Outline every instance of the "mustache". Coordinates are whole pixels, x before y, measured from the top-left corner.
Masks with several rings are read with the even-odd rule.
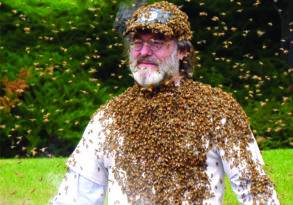
[[[136,61],[136,65],[140,64],[141,63],[151,63],[157,65],[159,64],[158,60],[155,59],[149,56],[141,56],[143,57],[139,57]]]

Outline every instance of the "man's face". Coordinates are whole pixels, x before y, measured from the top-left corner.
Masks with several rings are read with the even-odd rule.
[[[134,78],[137,82],[139,84],[144,87],[158,85],[163,80],[167,77],[171,77],[179,73],[179,60],[177,49],[177,45],[175,41],[176,40],[165,38],[159,35],[150,33],[144,34],[138,34],[133,37],[130,42],[130,54],[129,52],[130,69],[132,73]]]

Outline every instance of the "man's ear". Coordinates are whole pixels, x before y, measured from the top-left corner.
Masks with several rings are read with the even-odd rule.
[[[185,51],[178,51],[177,54],[178,57],[181,61],[185,56],[186,58],[189,54],[189,52]]]

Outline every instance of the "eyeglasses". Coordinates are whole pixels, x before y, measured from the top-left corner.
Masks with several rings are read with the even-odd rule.
[[[140,39],[135,39],[131,41],[130,42],[130,48],[135,50],[136,51],[140,51],[143,47],[144,43],[148,44],[151,50],[153,51],[157,51],[161,49],[166,43],[166,40],[151,39],[147,41],[144,41]]]

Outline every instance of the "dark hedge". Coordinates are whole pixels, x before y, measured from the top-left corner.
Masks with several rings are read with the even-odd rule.
[[[34,0],[1,0],[0,5],[0,108],[0,157],[68,155],[74,148],[91,116],[99,106],[115,95],[120,93],[134,82],[129,76],[121,36],[112,28],[116,13],[121,3],[130,6],[132,2],[93,0],[42,1]],[[193,43],[197,51],[194,80],[221,87],[225,90],[232,93],[242,105],[250,118],[252,128],[262,149],[285,147],[293,147],[293,122],[292,117],[293,103],[292,99],[293,85],[292,71],[286,61],[286,49],[281,47],[283,31],[280,15],[286,11],[286,1],[270,2],[246,1],[223,1],[219,0],[195,1],[173,1],[188,13],[192,26],[193,34]]]

